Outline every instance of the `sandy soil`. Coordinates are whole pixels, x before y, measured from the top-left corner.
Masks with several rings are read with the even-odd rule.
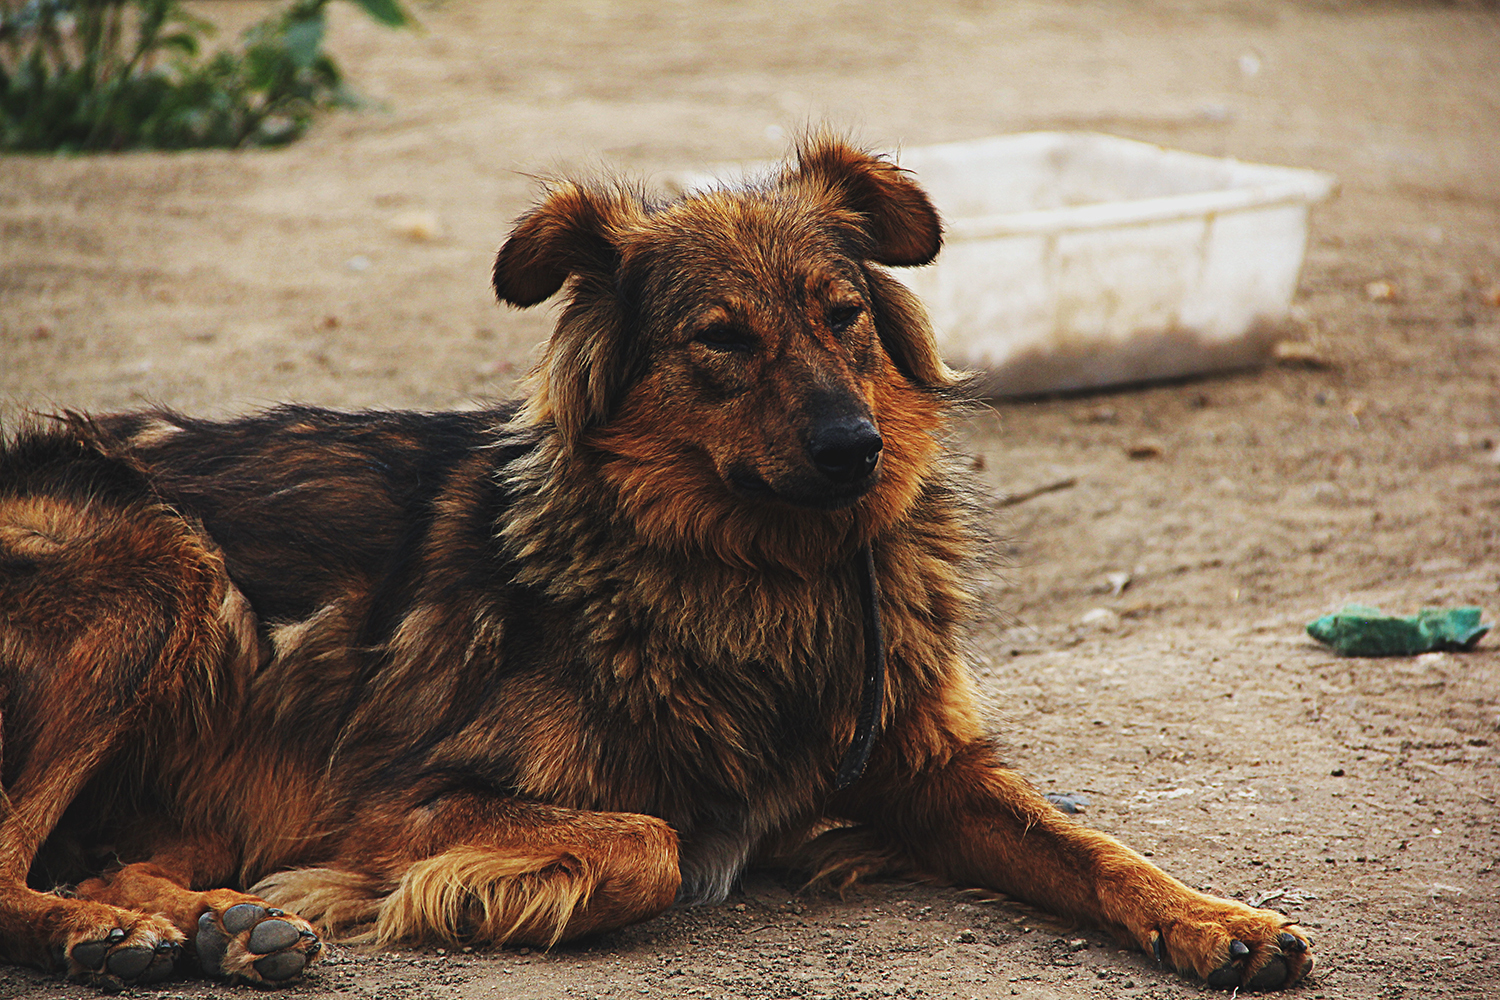
[[[1317,211],[1291,338],[1311,343],[1322,363],[1085,396],[998,404],[974,415],[960,439],[994,490],[1009,563],[976,641],[976,665],[995,731],[1041,788],[1086,795],[1085,821],[1118,834],[1194,885],[1287,910],[1315,933],[1321,966],[1301,993],[1316,998],[1500,996],[1499,655],[1492,640],[1475,652],[1383,660],[1338,659],[1304,637],[1302,624],[1353,599],[1409,614],[1425,604],[1500,605],[1500,14],[1492,3],[1315,2],[739,3],[444,2],[420,7],[421,33],[390,34],[341,11],[331,46],[377,108],[327,118],[308,139],[283,152],[0,159],[0,399],[11,418],[20,407],[124,408],[152,401],[216,415],[288,398],[340,406],[448,407],[507,392],[548,327],[547,311],[502,312],[486,288],[491,253],[546,171],[619,170],[638,177],[713,161],[778,155],[806,121],[832,121],[873,145],[912,145],[1035,128],[1092,128],[1208,153],[1336,171],[1342,196]],[[934,888],[878,885],[826,899],[757,875],[725,906],[679,912],[586,946],[552,952],[334,954],[291,995],[395,997],[1172,997],[1199,993],[1090,930],[1060,927],[1024,908]],[[22,970],[0,969],[0,997],[77,998],[87,992]],[[157,995],[203,997],[224,989],[175,981]],[[1001,507],[998,497],[1069,482],[1023,503]],[[257,8],[216,2],[208,11],[231,22]]]

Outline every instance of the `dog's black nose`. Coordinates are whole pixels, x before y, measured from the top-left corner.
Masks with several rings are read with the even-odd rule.
[[[826,477],[836,483],[843,484],[855,483],[871,474],[878,463],[883,446],[882,438],[870,420],[862,419],[833,423],[823,426],[813,436],[807,449],[816,468]]]

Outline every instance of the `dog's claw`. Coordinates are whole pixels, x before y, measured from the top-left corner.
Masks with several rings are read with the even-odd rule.
[[[1277,942],[1282,951],[1300,954],[1305,952],[1307,948],[1307,943],[1295,935],[1288,932],[1282,932],[1278,937]]]
[[[1207,985],[1215,989],[1229,989],[1238,987],[1242,984],[1245,963],[1252,951],[1243,940],[1232,939],[1228,948],[1229,961],[1214,970],[1205,977]]]
[[[1151,939],[1151,948],[1154,959],[1159,964],[1164,964],[1166,959],[1165,947],[1162,935],[1158,932],[1153,932]]]

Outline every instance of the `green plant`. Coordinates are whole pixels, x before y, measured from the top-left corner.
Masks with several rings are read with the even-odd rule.
[[[304,133],[318,109],[354,102],[333,59],[323,51],[326,0],[298,0],[245,31],[238,50],[221,50],[204,59],[201,43],[213,33],[213,25],[185,10],[179,0],[0,0],[0,149],[73,152],[135,148],[234,147],[285,143]],[[374,19],[395,28],[410,23],[398,0],[351,0]]]

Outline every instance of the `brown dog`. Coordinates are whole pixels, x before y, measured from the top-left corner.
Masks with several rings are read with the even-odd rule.
[[[0,955],[108,986],[159,981],[180,961],[212,975],[264,983],[291,981],[317,956],[320,933],[380,943],[415,940],[542,945],[647,919],[673,904],[722,900],[746,864],[776,847],[827,880],[891,874],[996,890],[1105,927],[1178,969],[1221,986],[1277,987],[1298,982],[1313,965],[1304,935],[1280,915],[1191,891],[1109,837],[1074,824],[999,763],[977,722],[971,677],[959,654],[976,534],[962,479],[940,444],[957,382],[939,359],[919,304],[880,267],[926,264],[939,252],[941,225],[925,194],[895,166],[831,140],[813,140],[774,182],[652,206],[623,188],[560,185],[518,225],[499,253],[493,279],[501,300],[529,307],[568,287],[566,306],[524,404],[473,414],[343,413],[287,407],[228,423],[201,423],[166,411],[28,427],[0,451],[0,706],[4,707],[0,813]]]

